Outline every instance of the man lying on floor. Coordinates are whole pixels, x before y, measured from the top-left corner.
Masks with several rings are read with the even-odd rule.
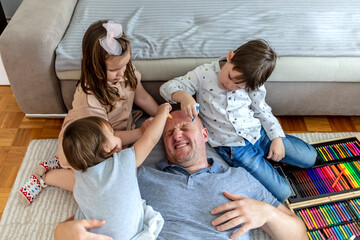
[[[193,122],[180,111],[171,112],[173,118],[168,120],[163,133],[163,139],[167,158],[157,163],[153,166],[141,166],[138,170],[138,180],[142,197],[156,211],[160,212],[165,221],[163,228],[158,239],[230,239],[251,239],[249,229],[261,228],[274,239],[294,240],[307,239],[306,229],[302,221],[274,197],[258,181],[242,168],[235,168],[231,167],[225,168],[212,159],[207,157],[205,144],[208,139],[207,129],[203,127],[198,117]],[[105,224],[105,221],[91,220],[64,221],[58,225],[55,231],[55,240],[70,239],[112,239],[85,231]]]

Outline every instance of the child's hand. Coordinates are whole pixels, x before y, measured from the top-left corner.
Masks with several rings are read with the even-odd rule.
[[[196,118],[198,114],[198,112],[196,108],[196,102],[193,97],[188,94],[186,95],[184,95],[181,102],[181,110],[184,111],[185,115],[191,118],[192,119]]]
[[[155,117],[150,117],[144,121],[141,126],[140,129],[142,133],[143,134],[148,126],[150,125],[154,118]]]
[[[172,108],[170,104],[168,103],[164,103],[160,105],[157,110],[157,115],[163,114],[164,116],[168,117],[168,115]]]
[[[272,142],[270,146],[269,153],[267,157],[268,159],[272,159],[274,161],[279,162],[283,157],[284,159],[285,153],[285,149],[283,143],[282,138],[279,137],[272,140]]]

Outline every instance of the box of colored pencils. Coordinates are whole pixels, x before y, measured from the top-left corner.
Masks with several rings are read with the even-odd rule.
[[[360,198],[353,198],[340,201],[335,201],[306,207],[291,209],[295,214],[302,219],[306,226],[309,239],[312,240],[326,240],[328,239],[337,240],[360,239]]]
[[[311,203],[322,201],[329,201],[329,197],[340,194],[344,194],[348,197],[360,196],[360,140],[356,137],[346,137],[348,138],[335,139],[322,142],[312,143],[318,154],[316,161],[313,167],[306,169],[299,168],[290,165],[280,166],[294,193],[294,196],[289,197],[288,204],[307,201]]]

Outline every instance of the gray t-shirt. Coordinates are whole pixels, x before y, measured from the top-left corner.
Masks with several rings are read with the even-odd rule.
[[[191,174],[185,169],[177,165],[169,165],[166,160],[160,162],[152,166],[142,166],[138,168],[138,178],[141,195],[154,210],[160,212],[165,221],[163,228],[159,235],[158,239],[196,240],[197,239],[229,239],[229,237],[237,228],[231,229],[223,232],[219,232],[211,225],[211,221],[218,217],[209,213],[214,208],[229,201],[223,194],[224,191],[244,196],[266,202],[276,207],[280,206],[280,202],[262,185],[243,168],[223,167],[211,159],[207,159],[211,167],[203,169],[193,174]],[[249,232],[238,239],[251,239]]]
[[[74,219],[102,219],[106,220],[106,224],[99,228],[89,229],[91,232],[104,234],[113,237],[113,239],[155,239],[163,224],[163,220],[159,213],[153,211],[151,207],[145,205],[140,195],[136,173],[135,156],[134,147],[117,152],[110,158],[88,169],[84,172],[80,171],[76,171],[76,181],[74,187],[74,197],[79,206]]]

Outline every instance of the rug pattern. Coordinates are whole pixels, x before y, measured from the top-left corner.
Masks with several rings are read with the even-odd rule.
[[[49,187],[45,189],[31,206],[25,207],[20,204],[16,197],[16,193],[35,168],[36,164],[49,159],[56,155],[57,139],[43,139],[41,140],[33,140],[29,145],[11,192],[0,223],[0,239],[3,240],[43,240],[53,239],[53,230],[58,222],[63,221],[71,216],[75,213],[77,206],[70,192],[53,187]],[[291,134],[300,138],[308,142],[315,142],[330,139],[349,136],[356,136],[360,139],[360,133],[350,132],[344,133],[297,133]],[[271,238],[259,230],[254,230],[252,234],[253,239],[260,240],[267,240]]]

